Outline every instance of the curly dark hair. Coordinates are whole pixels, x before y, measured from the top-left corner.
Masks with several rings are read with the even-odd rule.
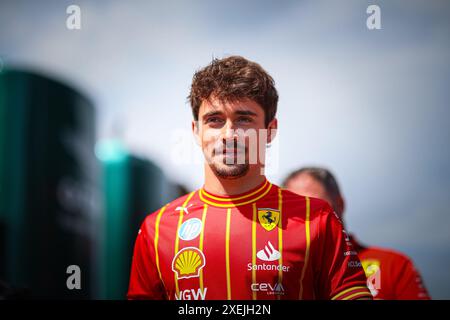
[[[192,110],[194,119],[197,121],[200,106],[203,101],[209,99],[213,96],[223,102],[230,102],[247,98],[256,102],[262,107],[265,113],[265,122],[266,126],[274,119],[277,111],[278,95],[273,78],[258,64],[248,60],[240,56],[231,56],[223,59],[213,59],[209,65],[198,71],[194,74],[190,94],[188,97]]]

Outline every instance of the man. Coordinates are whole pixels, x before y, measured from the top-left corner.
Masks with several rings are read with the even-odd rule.
[[[368,285],[375,299],[405,300],[414,299],[430,299],[430,298],[418,272],[415,268],[412,261],[405,255],[395,251],[374,247],[367,247],[363,246],[356,241],[354,237],[349,236],[353,245],[353,251],[357,252],[365,270],[368,280]],[[331,205],[342,221],[344,209],[344,201],[337,183],[333,175],[327,170],[323,168],[313,167],[305,167],[293,172],[288,176],[283,184],[287,189],[301,195],[315,197],[326,200]]]
[[[194,75],[189,98],[193,114],[192,130],[197,142],[201,147],[205,158],[204,170],[205,180],[202,188],[175,200],[146,218],[137,237],[133,259],[128,298],[133,299],[320,299],[371,299],[362,267],[357,257],[346,255],[350,245],[345,240],[341,224],[326,201],[297,195],[281,189],[267,180],[264,174],[265,148],[274,138],[277,127],[276,115],[278,96],[273,80],[260,65],[238,56],[232,56],[221,60],[217,59]]]

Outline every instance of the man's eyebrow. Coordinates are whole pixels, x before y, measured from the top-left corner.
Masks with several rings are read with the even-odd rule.
[[[237,115],[242,115],[257,116],[257,113],[254,112],[249,110],[239,110],[234,113]]]
[[[203,118],[214,116],[220,115],[223,113],[220,111],[212,111],[205,113],[203,116]]]

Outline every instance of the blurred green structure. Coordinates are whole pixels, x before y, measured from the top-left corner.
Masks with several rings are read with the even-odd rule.
[[[184,191],[169,181],[158,166],[149,161],[130,154],[119,141],[110,140],[99,143],[96,149],[96,153],[102,164],[103,172],[104,219],[103,223],[104,233],[102,249],[101,277],[101,299],[124,299],[127,293],[134,242],[141,224],[146,216],[170,201],[182,195]]]
[[[41,75],[20,71],[5,71],[0,74],[0,299],[5,296],[3,286],[22,288],[27,291],[20,291],[25,298],[92,299],[126,299],[134,243],[139,227],[146,216],[168,202],[186,193],[183,188],[169,181],[160,168],[150,161],[134,155],[124,148],[119,141],[112,140],[95,143],[95,108],[86,98],[70,87]],[[81,290],[69,290],[66,283],[69,276],[66,271],[71,264],[81,268]]]
[[[95,111],[93,105],[86,98],[70,87],[41,75],[28,72],[7,70],[0,73],[0,255],[0,279],[11,286],[28,289],[30,298],[91,298],[95,293],[93,278],[95,271],[95,232],[98,227],[99,213],[99,168],[93,151],[95,142]],[[81,270],[81,290],[68,290],[66,281],[69,276],[66,272],[68,265],[78,265]]]

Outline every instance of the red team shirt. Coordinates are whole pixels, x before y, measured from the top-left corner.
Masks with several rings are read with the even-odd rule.
[[[375,300],[376,299],[403,300],[429,300],[430,297],[423,283],[421,276],[414,266],[413,262],[406,256],[396,251],[374,247],[366,247],[362,246],[352,237],[350,238],[357,251],[360,258],[368,279],[368,286]]]
[[[246,193],[230,197],[217,196],[201,189],[179,198],[147,217],[141,227],[135,245],[128,295],[128,299],[197,299],[243,300],[270,299],[355,299],[372,297],[367,287],[365,274],[340,221],[326,202],[318,199],[300,196],[278,187],[266,180],[262,185]]]

